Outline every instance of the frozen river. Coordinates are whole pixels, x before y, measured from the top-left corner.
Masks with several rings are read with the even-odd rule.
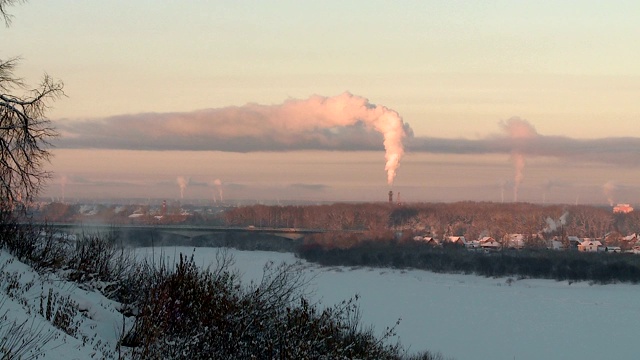
[[[637,359],[639,352],[637,342],[640,325],[640,286],[623,284],[613,285],[595,285],[532,279],[518,280],[509,285],[505,278],[488,278],[468,275],[438,274],[420,270],[400,270],[373,268],[322,267],[303,262],[305,275],[313,278],[311,283],[312,297],[328,306],[358,294],[363,324],[372,324],[379,333],[401,319],[396,330],[401,343],[413,352],[424,350],[439,351],[446,357],[453,357],[459,360],[476,359],[566,359]],[[260,278],[264,264],[270,260],[277,263],[298,261],[293,254],[228,250],[235,257],[235,266],[247,281]],[[163,256],[170,261],[176,259],[178,253],[193,254],[197,263],[206,266],[215,261],[217,248],[163,248]],[[159,256],[160,251],[156,247],[154,255]],[[151,249],[138,249],[141,254]]]

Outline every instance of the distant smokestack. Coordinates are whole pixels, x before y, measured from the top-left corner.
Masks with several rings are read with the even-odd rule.
[[[388,200],[390,204],[393,203],[393,191],[390,190],[388,194],[389,200]]]

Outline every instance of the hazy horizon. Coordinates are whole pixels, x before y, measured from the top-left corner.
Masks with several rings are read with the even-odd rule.
[[[218,1],[188,4],[160,1],[154,7],[140,2],[31,2],[11,7],[13,26],[2,29],[6,51],[22,58],[17,74],[33,85],[45,72],[64,81],[67,97],[53,103],[48,115],[62,136],[53,141],[52,179],[41,195],[46,198],[121,198],[212,199],[218,197],[264,201],[385,201],[390,188],[405,201],[477,201],[587,204],[636,203],[640,198],[640,137],[636,129],[640,115],[640,64],[636,63],[640,50],[632,46],[638,34],[636,20],[640,5],[632,2],[517,2],[429,1],[413,3],[323,1],[238,4]]]

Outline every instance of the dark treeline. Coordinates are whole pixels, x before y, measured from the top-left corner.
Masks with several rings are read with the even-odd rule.
[[[474,274],[491,277],[544,278],[549,279],[575,281],[590,281],[603,284],[617,282],[640,283],[640,256],[628,254],[584,253],[575,251],[530,250],[507,250],[492,253],[474,252],[453,246],[438,248],[412,241],[401,243],[394,241],[367,241],[349,248],[328,248],[315,244],[309,244],[299,247],[297,255],[309,261],[328,266],[362,266],[422,269],[436,272]]]
[[[566,234],[581,237],[599,238],[608,233],[617,232],[624,234],[640,232],[640,214],[634,212],[627,214],[613,214],[610,208],[581,205],[541,205],[526,203],[457,202],[459,203],[421,203],[402,205],[392,205],[384,203],[339,204],[311,206],[273,206],[257,205],[234,208],[224,213],[224,222],[231,226],[282,227],[318,228],[334,230],[341,229],[350,229],[370,231],[370,236],[378,236],[387,231],[397,231],[422,233],[428,232],[436,236],[464,236],[468,239],[477,239],[480,235],[489,236],[499,239],[510,233],[534,234],[545,231],[550,234],[554,229],[549,228],[549,221],[562,225],[562,231]]]

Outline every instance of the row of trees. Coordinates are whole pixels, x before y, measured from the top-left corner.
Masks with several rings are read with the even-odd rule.
[[[469,239],[476,239],[482,236],[491,236],[499,240],[509,233],[534,234],[541,233],[551,235],[563,233],[580,237],[600,238],[610,232],[616,231],[622,234],[640,232],[640,214],[636,212],[625,214],[613,214],[610,209],[595,206],[543,205],[523,203],[459,202],[457,203],[433,203],[398,205],[391,205],[383,203],[339,204],[312,206],[273,206],[257,205],[234,208],[224,213],[224,219],[227,224],[233,226],[250,226],[318,228],[333,230],[363,230],[380,233],[390,230],[421,233],[427,232],[441,238],[445,236],[465,236]]]

